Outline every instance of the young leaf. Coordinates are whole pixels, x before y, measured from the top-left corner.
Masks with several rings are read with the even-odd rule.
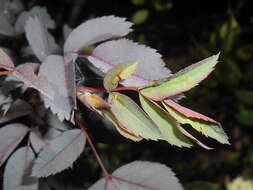
[[[109,95],[109,103],[111,106],[111,110],[113,114],[119,122],[122,127],[131,133],[132,133],[136,136],[141,137],[148,139],[157,140],[162,138],[161,134],[159,130],[146,114],[142,111],[136,103],[128,97],[124,95],[119,93],[114,92]]]
[[[165,64],[161,58],[160,54],[156,52],[156,50],[146,46],[137,44],[132,41],[125,39],[117,40],[106,42],[96,47],[92,54],[88,57],[89,61],[93,64],[103,72],[105,73],[116,65],[122,63],[135,61],[139,62],[138,67],[134,73],[128,78],[122,82],[123,85],[128,86],[135,86],[139,87],[148,85],[151,81],[166,78],[170,75],[170,71],[165,66]]]
[[[29,17],[29,18],[26,23],[25,27],[26,37],[34,53],[38,58],[41,62],[43,62],[47,56],[53,53],[57,50],[58,47],[55,42],[53,37],[49,34],[45,27],[41,22],[38,17]]]
[[[25,125],[17,123],[12,123],[14,124],[10,124],[3,126],[5,127],[0,128],[0,164],[1,166],[11,153],[21,141],[27,133],[29,130]]]
[[[23,147],[19,149],[11,156],[6,165],[4,173],[4,182],[3,186],[5,190],[38,190],[39,181],[37,178],[33,177],[30,176],[31,168],[35,158],[35,156],[31,148],[29,147]]]
[[[73,129],[75,130],[69,130],[65,132],[58,136],[47,144],[40,153],[37,158],[33,167],[32,174],[32,176],[41,177],[46,177],[50,175],[52,175],[70,167],[72,164],[79,156],[82,152],[84,148],[85,144],[85,136],[84,136],[82,131],[78,129]]]
[[[64,53],[71,53],[79,51],[80,49],[89,45],[106,40],[111,38],[124,36],[133,30],[130,28],[133,24],[124,20],[127,20],[124,18],[112,16],[105,16],[103,17],[97,18],[89,20],[80,25],[71,32],[66,41],[64,45]]]
[[[42,136],[41,132],[39,131],[38,127],[34,129],[33,129],[30,134],[30,139],[32,146],[37,153],[38,153],[43,149],[45,145],[55,138],[57,136],[61,134],[61,132],[51,127],[50,126],[46,134]]]
[[[164,140],[168,141],[170,144],[175,145],[181,147],[191,147],[192,143],[183,135],[179,129],[179,125],[175,120],[174,118],[173,118],[157,104],[145,98],[141,95],[139,95],[140,100],[142,107],[144,110],[158,127],[161,132],[162,135]]]
[[[86,92],[81,92],[77,90],[77,98],[87,107],[95,111],[97,111],[97,109],[104,109],[109,108],[109,106],[107,102],[100,96],[94,93]]]
[[[62,56],[55,55],[51,55],[46,58],[45,62],[41,65],[39,72],[39,76],[46,76],[50,84],[53,88],[54,92],[54,99],[52,100],[44,96],[43,99],[44,99],[45,107],[50,108],[52,112],[58,116],[61,121],[65,120],[64,119],[73,121],[73,110],[76,106],[75,89],[75,84],[74,80],[75,76],[74,69],[74,64],[71,62],[66,62]]]
[[[120,134],[126,138],[127,138],[136,142],[140,141],[141,139],[142,141],[142,138],[137,136],[123,128],[123,127],[120,126],[120,124],[114,115],[109,111],[105,110],[101,110],[101,115],[102,115],[108,119],[108,120],[112,122],[116,129]]]
[[[214,67],[218,62],[217,59],[218,61],[219,54],[216,55],[212,56],[192,65],[189,66],[168,78],[167,80],[162,82],[157,83],[161,83],[156,86],[151,86],[140,90],[140,93],[147,97],[156,101],[160,101],[167,98],[184,92],[189,90],[197,85],[204,79],[213,71]]]
[[[135,161],[119,168],[112,174],[111,178],[105,179],[107,178],[102,178],[87,190],[105,190],[103,189],[110,190],[169,190],[183,190],[182,186],[179,182],[175,175],[171,170],[171,169],[162,164],[143,161]]]
[[[214,138],[215,139],[223,144],[229,144],[227,135],[225,133],[221,127],[219,123],[213,120],[212,119],[197,113],[191,110],[189,113],[188,109],[181,106],[170,100],[164,100],[163,103],[164,106],[171,116],[175,118],[179,123],[184,124],[189,124],[196,130],[208,137]]]
[[[118,83],[122,80],[123,80],[127,78],[131,75],[132,75],[135,70],[136,70],[138,63],[138,62],[134,61],[136,62],[129,62],[116,65],[116,66],[109,70],[105,76],[103,81],[104,87],[107,91],[111,91],[118,87]]]
[[[38,65],[39,64],[30,63],[26,63],[18,66],[13,73],[13,75],[17,77],[20,80],[25,83],[26,86],[36,89],[44,95],[52,99],[54,98],[54,93],[53,89],[45,75],[40,74],[39,76],[35,75],[35,70],[37,69]]]
[[[0,117],[0,124],[10,121],[19,117],[21,117],[29,114],[33,111],[31,106],[25,101],[18,99],[10,106],[10,107],[7,111],[3,117]]]

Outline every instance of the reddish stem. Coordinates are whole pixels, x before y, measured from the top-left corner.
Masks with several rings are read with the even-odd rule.
[[[0,75],[7,75],[13,73],[13,71],[0,71]]]
[[[80,85],[77,85],[77,91],[84,92],[106,92],[106,89],[102,88],[96,88],[88,87]],[[119,87],[113,90],[114,91],[119,91],[128,90],[137,91],[141,88],[139,87],[133,87],[129,86],[131,87]]]
[[[80,128],[82,128],[84,133],[91,148],[95,157],[103,172],[106,178],[110,178],[110,175],[107,170],[104,166],[104,165],[96,150],[96,149],[90,137],[87,132],[86,128],[84,126],[80,121],[76,120],[76,121]]]

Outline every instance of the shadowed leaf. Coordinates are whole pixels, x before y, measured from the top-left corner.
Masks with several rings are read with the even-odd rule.
[[[10,107],[7,112],[6,112],[4,116],[0,117],[0,124],[10,121],[19,117],[21,117],[29,114],[33,111],[31,106],[25,101],[18,99],[10,106]]]
[[[23,147],[19,149],[11,156],[6,165],[4,173],[4,189],[7,190],[38,190],[39,181],[38,178],[32,177],[30,176],[31,168],[35,158],[35,156],[31,148],[29,147]]]
[[[174,173],[169,168],[164,165],[156,163],[149,162],[143,161],[135,161],[125,165],[119,168],[114,172],[113,171],[112,177],[107,179],[103,178],[90,187],[88,190],[146,190],[183,190],[183,188],[176,177]]]
[[[116,65],[123,63],[136,61],[139,62],[138,67],[134,73],[128,78],[120,83],[126,86],[135,86],[139,87],[148,85],[151,81],[166,78],[170,75],[170,71],[165,66],[165,64],[161,58],[160,54],[156,52],[156,50],[146,46],[137,44],[132,41],[125,39],[117,40],[106,42],[96,47],[92,54],[88,58],[91,63],[105,73]]]
[[[14,34],[14,29],[5,16],[1,11],[0,9],[0,27],[1,25],[0,30],[0,34],[8,36],[13,36]]]
[[[75,130],[69,130],[63,133],[52,140],[45,146],[38,156],[33,167],[32,174],[32,176],[41,177],[46,177],[54,174],[66,169],[72,165],[75,160],[79,157],[83,150],[85,145],[85,136],[84,136],[82,131],[78,129],[73,129]]]
[[[14,124],[10,124],[3,126],[5,127],[0,128],[0,164],[1,166],[11,153],[21,141],[27,133],[29,130],[25,125],[17,123],[12,123]]]
[[[37,128],[33,129],[30,134],[30,139],[32,146],[37,153],[38,153],[43,149],[45,145],[55,138],[57,136],[61,134],[61,132],[51,127],[49,129],[46,133],[45,135],[42,135],[37,126]]]
[[[174,118],[173,118],[165,111],[158,105],[156,103],[152,102],[140,95],[139,97],[140,99],[141,104],[144,110],[149,116],[159,129],[160,130],[164,140],[168,141],[170,144],[175,145],[181,147],[191,147],[192,143],[183,135],[179,129],[179,125]]]
[[[127,78],[131,75],[132,75],[135,70],[136,70],[138,63],[139,62],[129,62],[125,63],[119,64],[114,67],[107,72],[104,78],[103,82],[104,88],[108,90],[108,91],[112,91],[113,89],[117,88],[118,84],[121,80],[123,80]]]
[[[111,106],[111,110],[113,114],[119,122],[121,127],[122,127],[129,132],[134,134],[135,136],[142,137],[146,139],[148,139],[157,140],[162,138],[159,130],[146,114],[142,111],[136,103],[128,97],[122,94],[113,92],[109,96],[109,103]]]
[[[156,101],[160,101],[167,98],[184,92],[189,90],[197,85],[204,79],[213,71],[214,67],[218,62],[217,59],[218,61],[219,54],[212,56],[192,65],[189,66],[168,78],[166,81],[162,81],[158,82],[157,86],[151,86],[140,90],[140,93],[147,97]]]
[[[106,40],[111,38],[124,36],[133,30],[130,28],[133,24],[124,20],[127,20],[124,18],[112,16],[105,16],[99,18],[91,19],[87,21],[80,25],[71,32],[68,37],[64,45],[64,52],[67,53],[71,53],[79,51],[82,48],[92,44]]]
[[[176,104],[177,103],[173,102],[173,105],[170,100],[166,100],[162,103],[166,109],[170,114],[173,117],[180,123],[183,124],[189,124],[196,130],[200,132],[204,135],[215,139],[220,142],[224,144],[229,144],[227,135],[225,133],[221,127],[219,123],[207,117],[197,113],[193,111],[184,113],[186,109],[187,111],[188,109]],[[172,104],[173,106],[170,105]]]
[[[24,28],[25,24],[29,17],[35,17],[37,16],[42,23],[45,27],[45,28],[49,28],[51,29],[55,28],[55,23],[51,18],[51,17],[48,13],[46,8],[45,7],[35,6],[29,11],[25,11],[23,12],[19,15],[15,24],[15,32],[17,36],[17,34],[21,34],[24,32]]]

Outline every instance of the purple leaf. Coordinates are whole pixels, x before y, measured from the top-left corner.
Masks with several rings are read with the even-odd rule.
[[[24,32],[24,28],[25,24],[29,17],[38,17],[41,22],[45,27],[45,28],[49,28],[51,29],[55,28],[55,22],[53,21],[48,13],[46,8],[45,7],[35,6],[37,7],[33,7],[30,11],[25,11],[20,14],[15,24],[15,33],[17,34],[21,34]]]
[[[55,138],[57,136],[61,134],[61,132],[51,127],[49,127],[49,129],[46,134],[42,136],[41,132],[39,131],[38,127],[31,131],[30,136],[31,143],[35,151],[38,153],[43,149],[45,145]]]
[[[12,60],[11,59],[3,50],[4,49],[0,48],[0,68],[3,68],[7,70],[14,70],[15,67]]]
[[[40,76],[35,75],[35,71],[38,65],[33,63],[24,63],[26,64],[19,65],[15,70],[13,73],[13,75],[14,75],[23,82],[29,87],[33,88],[37,90],[43,94],[51,99],[53,99],[54,95],[54,93],[53,89],[48,80],[43,74],[38,75]]]
[[[30,147],[23,147],[19,149],[11,156],[6,165],[4,173],[4,185],[3,185],[5,190],[38,190],[39,181],[37,178],[33,177],[30,176],[32,164],[33,164],[35,157],[34,153]]]
[[[27,133],[29,130],[25,125],[17,123],[13,123],[15,124],[10,124],[3,126],[5,127],[0,128],[0,164],[1,166],[11,153],[21,141]]]
[[[54,98],[55,99],[51,100],[46,97],[42,97],[44,98],[44,102],[46,107],[51,109],[52,112],[58,116],[61,121],[65,120],[64,119],[73,121],[73,110],[76,106],[75,87],[75,81],[74,64],[71,62],[66,62],[62,56],[55,55],[51,55],[46,58],[45,62],[41,65],[39,73],[39,75],[42,75],[46,76],[49,82],[50,83],[54,90]]]
[[[35,55],[37,56],[39,60],[43,62],[48,55],[54,53],[58,48],[58,47],[55,42],[54,39],[51,34],[49,34],[47,30],[43,24],[38,17],[33,17],[35,18],[30,17],[29,18],[26,23],[25,27],[26,37]]]
[[[64,45],[64,53],[71,53],[79,51],[80,49],[89,45],[116,37],[120,37],[126,35],[133,30],[130,28],[133,24],[124,20],[127,20],[124,18],[112,16],[105,16],[103,17],[97,18],[89,20],[80,25],[71,32],[66,41]]]
[[[135,161],[123,166],[115,171],[110,178],[107,179],[103,178],[89,188],[88,190],[146,190],[183,190],[183,188],[176,177],[174,173],[169,168],[162,164],[143,161]]]
[[[128,78],[122,82],[123,85],[130,86],[144,86],[148,85],[151,81],[156,80],[162,79],[167,77],[170,75],[170,71],[165,66],[165,64],[161,58],[160,54],[156,52],[156,50],[146,46],[137,44],[132,41],[124,39],[117,40],[106,42],[96,47],[92,54],[88,58],[91,63],[92,63],[103,72],[106,73],[110,69],[116,65],[121,63],[128,62],[139,61],[138,67],[134,73]]]
[[[200,119],[211,122],[215,123],[219,123],[218,122],[206,116],[189,109],[178,104],[172,100],[171,99],[167,99],[163,101],[165,102],[165,103],[171,107],[187,117]]]
[[[86,139],[85,138],[82,131],[78,129],[73,129],[75,130],[70,130],[62,133],[62,134],[58,136],[47,144],[40,153],[33,167],[32,176],[41,177],[46,177],[50,175],[52,175],[70,167],[72,164],[79,156],[82,152],[84,148]]]
[[[21,117],[29,114],[33,111],[31,106],[25,101],[18,99],[10,106],[10,107],[7,111],[3,117],[0,117],[0,124],[10,121],[19,117]]]

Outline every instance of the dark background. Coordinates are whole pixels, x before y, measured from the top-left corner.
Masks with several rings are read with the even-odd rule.
[[[253,173],[253,148],[252,144],[253,124],[253,33],[253,18],[251,0],[228,1],[224,0],[195,1],[183,0],[75,0],[31,0],[24,2],[27,9],[35,5],[46,6],[52,17],[56,20],[57,28],[53,33],[59,42],[61,39],[62,25],[67,24],[73,28],[90,18],[111,14],[124,17],[131,21],[139,10],[145,10],[148,16],[139,16],[142,22],[134,26],[135,31],[128,37],[157,49],[162,55],[167,65],[174,72],[188,65],[211,55],[221,52],[220,61],[214,73],[200,85],[185,94],[186,98],[180,101],[181,104],[207,115],[221,122],[230,139],[230,146],[220,144],[210,139],[204,141],[215,149],[208,151],[196,146],[191,149],[180,149],[161,142],[148,142],[134,143],[122,138],[112,141],[107,139],[106,129],[100,126],[98,132],[97,127],[90,126],[90,130],[106,167],[111,171],[126,163],[136,160],[148,160],[163,163],[172,168],[187,189],[192,190],[208,190],[233,189],[227,187],[228,181],[240,176],[244,177],[240,184],[244,183],[248,179],[252,179]],[[91,154],[88,148],[83,156],[73,169],[66,171],[63,178],[77,182],[82,180],[87,186],[97,180],[100,176],[101,172]]]

